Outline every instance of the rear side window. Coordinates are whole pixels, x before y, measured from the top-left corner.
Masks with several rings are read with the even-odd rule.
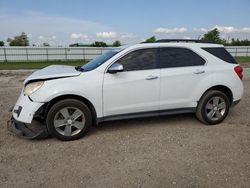
[[[220,59],[229,63],[233,64],[237,64],[236,60],[232,57],[232,56],[225,48],[221,47],[216,47],[214,48],[201,48],[204,50],[215,56]]]
[[[142,70],[153,69],[157,68],[157,49],[140,49],[142,50],[138,50],[131,52],[123,57],[117,61],[115,62],[122,64],[124,68],[124,71],[131,71]]]
[[[192,66],[198,66],[203,65],[205,64],[205,60],[199,56],[199,55],[194,52],[190,50],[185,48],[172,47],[168,47],[166,48],[161,48],[160,51],[160,67],[163,68],[181,67]]]

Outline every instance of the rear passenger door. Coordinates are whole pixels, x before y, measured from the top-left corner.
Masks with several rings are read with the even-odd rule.
[[[195,89],[199,82],[206,74],[205,65],[206,61],[196,53],[190,49],[179,47],[163,47],[165,48],[160,48],[159,52],[160,72],[161,77],[160,96],[160,110],[171,109],[175,109],[189,107],[195,107],[197,103],[194,101],[193,97]]]

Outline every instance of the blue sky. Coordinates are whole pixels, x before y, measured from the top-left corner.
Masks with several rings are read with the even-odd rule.
[[[0,0],[0,40],[5,40],[23,31],[27,33],[32,42],[39,45],[46,41],[52,45],[68,45],[69,43],[78,42],[89,43],[96,40],[111,42],[115,40],[120,40],[124,43],[133,43],[142,41],[146,38],[154,35],[158,38],[197,38],[202,35],[207,31],[216,27],[221,31],[221,36],[227,39],[234,37],[246,38],[250,39],[250,0],[181,0],[176,0],[172,1],[164,0],[124,0],[120,1],[116,0],[107,0],[103,1],[93,0],[20,0]]]

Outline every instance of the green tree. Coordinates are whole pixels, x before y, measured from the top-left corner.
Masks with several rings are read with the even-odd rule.
[[[247,39],[243,40],[241,42],[242,47],[243,46],[250,46],[250,41]]]
[[[21,35],[13,37],[15,38],[13,39],[8,38],[7,42],[8,41],[10,46],[29,46],[29,41],[27,35],[23,32],[22,31]]]
[[[112,45],[112,46],[117,47],[121,46],[121,42],[119,40],[115,41]]]
[[[95,47],[107,47],[107,44],[105,42],[99,41],[95,41],[95,42],[90,45],[90,46]]]
[[[220,37],[220,33],[218,29],[216,28],[214,29],[210,31],[209,31],[205,34],[204,35],[202,39],[202,40],[209,41],[220,44],[224,43],[223,42],[223,41]]]
[[[0,41],[0,47],[3,47],[4,45],[4,41]]]
[[[209,41],[213,42],[214,43],[222,44],[226,46],[250,46],[250,41],[248,39],[242,40],[238,39],[238,38],[236,39],[232,38],[231,42],[224,40],[226,39],[221,39],[220,37],[220,33],[217,28],[216,28],[212,30],[207,32],[203,37],[202,40]]]
[[[156,38],[157,37],[153,36],[151,37],[147,39],[146,39],[145,43],[152,43],[156,42]]]
[[[235,39],[233,37],[230,45],[235,46],[250,46],[250,41],[247,39],[243,40],[237,39],[239,38]]]

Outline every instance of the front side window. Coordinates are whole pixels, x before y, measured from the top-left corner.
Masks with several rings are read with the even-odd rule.
[[[119,63],[123,65],[124,71],[129,71],[144,70],[153,69],[157,68],[157,49],[140,49],[142,50],[138,50],[131,52],[123,57],[117,61],[115,62],[118,63]]]
[[[111,50],[107,52],[96,58],[92,60],[88,63],[82,66],[79,70],[85,72],[87,72],[95,69],[104,63],[112,57],[121,51],[117,50]]]
[[[204,65],[206,61],[197,54],[191,50],[185,48],[173,47],[168,47],[164,48],[161,48],[160,51],[160,67],[163,68],[181,67],[192,66],[197,66]]]

